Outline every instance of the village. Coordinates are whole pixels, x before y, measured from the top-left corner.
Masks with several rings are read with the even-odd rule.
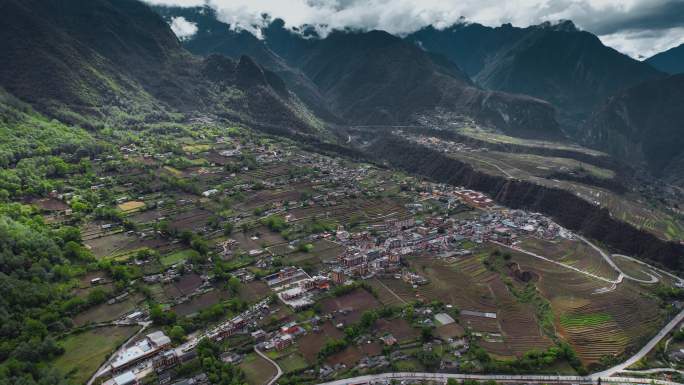
[[[262,385],[279,375],[298,383],[314,383],[360,373],[396,370],[481,371],[493,362],[489,355],[513,360],[536,348],[542,352],[555,346],[540,320],[546,316],[516,297],[545,274],[521,249],[550,254],[563,266],[571,248],[580,256],[588,252],[575,235],[542,214],[498,206],[490,196],[462,187],[437,183],[365,163],[358,163],[309,150],[236,128],[228,135],[208,131],[163,147],[149,139],[120,146],[119,153],[94,159],[92,179],[70,183],[35,203],[42,211],[45,221],[55,226],[78,223],[85,248],[99,262],[76,283],[74,291],[88,300],[96,293],[105,299],[86,303],[72,321],[83,334],[73,334],[74,345],[97,334],[121,335],[102,353],[102,365],[82,374],[89,384],[201,384],[209,381],[199,364],[198,347],[204,339],[218,346],[220,363],[241,369],[250,385]],[[598,276],[608,272],[598,255],[578,267]],[[589,282],[590,293],[610,292]],[[610,346],[606,351],[622,351],[623,346]],[[586,352],[598,360],[604,352]]]
[[[176,346],[162,330],[151,333],[120,351],[96,375],[112,378],[104,383],[111,385],[130,385],[142,381],[151,373],[158,373],[160,383],[170,382],[169,370],[195,358],[195,346],[204,337],[218,342],[236,335],[246,336],[262,352],[284,352],[306,335],[320,333],[327,323],[342,331],[353,323],[349,313],[359,313],[354,307],[336,309],[329,313],[319,312],[307,319],[289,320],[264,331],[261,321],[284,306],[294,312],[304,312],[329,298],[333,289],[346,286],[356,288],[360,282],[377,278],[398,280],[413,288],[428,284],[430,279],[412,270],[405,259],[410,256],[425,255],[437,259],[465,257],[473,254],[473,247],[491,241],[512,245],[521,237],[536,237],[547,240],[572,239],[572,234],[540,214],[499,207],[488,197],[476,191],[423,181],[415,183],[393,212],[374,215],[366,224],[349,227],[339,223],[325,227],[320,231],[294,238],[285,244],[290,249],[306,250],[304,246],[325,242],[335,246],[336,252],[313,269],[292,265],[274,268],[281,258],[273,247],[244,248],[245,244],[256,245],[259,235],[253,236],[250,243],[229,237],[215,243],[213,258],[227,260],[248,257],[254,268],[273,272],[265,276],[246,265],[233,270],[229,274],[244,284],[263,281],[271,295],[238,315],[209,329],[188,335],[186,342]],[[214,165],[248,152],[254,156],[254,169],[287,160],[300,169],[314,170],[283,178],[234,184],[231,191],[253,193],[257,182],[261,191],[293,184],[307,184],[311,190],[304,197],[269,200],[259,211],[253,210],[258,222],[275,218],[284,226],[296,227],[301,218],[302,209],[322,208],[313,218],[326,221],[341,201],[382,194],[388,183],[382,179],[369,186],[362,185],[373,171],[369,166],[343,167],[334,159],[313,154],[273,150],[268,147],[242,144],[219,152],[212,159]],[[438,309],[416,307],[420,325],[461,329],[449,312],[453,305]],[[167,284],[182,279],[183,271],[199,268],[185,261],[158,272],[140,277],[145,284]],[[469,345],[463,333],[456,333],[453,338],[428,342],[427,346],[446,344],[456,355],[439,363],[441,369],[458,368],[458,355],[467,351]],[[389,355],[365,355],[353,365],[354,370],[380,369],[389,367],[391,361],[410,358],[404,353],[396,350]],[[194,288],[169,304],[175,307],[216,290],[209,275],[201,273]],[[125,315],[120,322],[132,324],[150,322],[149,313],[140,307]],[[315,377],[325,379],[350,369],[344,362],[321,367]],[[172,154],[151,154],[133,146],[121,147],[127,158],[142,152],[143,159],[162,160]],[[400,342],[391,332],[376,336],[379,345],[390,347]],[[202,200],[218,200],[223,193],[218,187],[201,191]],[[220,359],[232,364],[239,364],[244,354],[227,351]],[[239,228],[252,215],[238,214],[226,219]],[[198,234],[207,237],[220,233],[207,226],[193,228]],[[239,172],[248,172],[250,166],[244,166],[226,176],[233,180]],[[206,176],[220,171],[199,169],[197,175]],[[125,300],[126,292],[113,299],[112,303]],[[145,265],[148,261],[137,257],[133,263]],[[177,205],[192,204],[192,199],[182,199]],[[100,230],[111,231],[111,224],[102,224]],[[216,144],[231,144],[229,139],[221,138]],[[462,310],[467,314],[482,316],[476,311]],[[91,280],[92,285],[99,284],[102,277]],[[120,197],[116,203],[124,203],[128,197]],[[137,234],[143,238],[147,235],[142,231]]]

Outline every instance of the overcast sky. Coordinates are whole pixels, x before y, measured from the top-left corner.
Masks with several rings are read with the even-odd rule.
[[[144,0],[151,4],[166,5],[195,6],[207,3],[217,10],[222,21],[251,30],[264,23],[263,14],[284,19],[288,26],[299,26],[303,24],[322,25],[337,29],[347,27],[363,29],[379,29],[398,34],[406,34],[430,24],[439,28],[453,24],[462,16],[471,21],[493,26],[508,22],[520,27],[547,21],[570,19],[580,28],[597,34],[604,43],[636,58],[649,56],[677,45],[684,43],[684,0],[452,0]],[[177,25],[174,31],[187,32],[193,29],[187,25]]]

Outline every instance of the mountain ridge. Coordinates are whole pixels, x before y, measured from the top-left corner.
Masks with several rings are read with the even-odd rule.
[[[555,110],[546,102],[527,96],[482,90],[455,64],[442,55],[424,51],[398,37],[382,31],[334,31],[322,39],[306,28],[294,32],[286,28],[282,20],[277,19],[261,30],[259,39],[245,31],[231,29],[229,25],[218,21],[212,10],[206,7],[190,8],[158,7],[154,8],[169,21],[180,16],[198,25],[198,34],[183,41],[185,47],[197,54],[206,55],[214,52],[234,56],[256,52],[254,56],[263,65],[281,75],[291,89],[315,111],[325,111],[323,118],[334,123],[345,122],[351,124],[400,124],[413,123],[423,115],[434,114],[436,110],[447,109],[513,135],[561,138],[561,134],[555,121]]]

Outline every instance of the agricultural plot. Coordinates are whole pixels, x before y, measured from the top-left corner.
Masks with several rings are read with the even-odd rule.
[[[117,207],[118,209],[125,213],[129,213],[137,211],[145,207],[145,203],[141,201],[128,201],[118,204]]]
[[[180,279],[171,283],[163,285],[163,289],[166,296],[170,298],[175,298],[188,295],[192,293],[201,286],[204,282],[201,276],[195,273],[189,273],[191,274],[186,274],[180,277]]]
[[[108,234],[95,238],[84,240],[84,244],[90,248],[96,258],[100,259],[108,257],[112,257],[124,255],[144,248],[157,248],[168,245],[168,241],[158,238],[142,238],[134,234],[127,234],[122,232]]]
[[[288,185],[288,189],[268,190],[263,190],[249,195],[246,201],[242,202],[240,206],[245,209],[249,210],[266,205],[278,202],[282,202],[299,201],[302,196],[302,192],[311,188],[311,184],[294,184],[292,185]]]
[[[363,289],[356,289],[356,290],[338,297],[334,297],[326,299],[321,302],[321,306],[323,313],[333,313],[333,323],[342,323],[346,325],[357,322],[360,320],[362,314],[367,310],[375,309],[380,306],[380,302],[367,291]]]
[[[181,232],[187,230],[197,232],[206,226],[212,214],[207,210],[195,208],[179,214],[170,219],[170,227],[172,230]]]
[[[284,373],[290,373],[298,371],[303,369],[308,366],[307,361],[300,354],[294,351],[282,356],[281,356],[275,360],[282,369]]]
[[[77,334],[72,334],[59,341],[60,345],[64,348],[65,353],[52,362],[52,366],[56,368],[61,372],[65,374],[69,374],[74,383],[79,384],[86,383],[89,377],[97,370],[99,366],[106,358],[113,351],[137,331],[139,327],[110,327],[96,328]]]
[[[73,292],[77,297],[85,299],[92,292],[96,290],[101,290],[108,294],[112,293],[114,290],[114,283],[105,283],[96,286],[86,287],[78,287],[73,289]]]
[[[196,253],[193,249],[183,249],[161,257],[160,262],[164,267],[168,267],[172,266],[176,264],[185,262],[190,256]]]
[[[374,289],[378,296],[378,298],[383,305],[388,306],[399,306],[416,300],[416,295],[415,290],[410,285],[399,279],[395,279],[379,278],[375,277],[367,281]]]
[[[88,296],[88,294],[94,290],[99,289],[104,291],[108,293],[113,292],[114,288],[114,284],[110,280],[106,279],[107,275],[104,271],[99,270],[97,271],[92,271],[85,274],[77,279],[74,284],[73,293],[80,298],[84,298]],[[102,278],[102,281],[95,285],[90,281],[96,278]]]
[[[449,324],[440,326],[435,329],[435,335],[445,340],[452,338],[460,338],[465,335],[465,331],[462,326],[456,323]]]
[[[504,283],[498,278],[493,280],[490,286],[495,296],[497,304],[497,319],[504,339],[504,343],[511,353],[519,357],[528,351],[534,349],[542,351],[552,346],[552,342],[548,337],[544,336],[537,319],[535,315],[535,310],[531,304],[521,303],[512,295]]]
[[[373,342],[369,344],[363,344],[356,346],[349,346],[344,350],[330,356],[326,359],[326,364],[333,366],[339,364],[344,364],[348,368],[352,367],[362,358],[366,356],[376,356],[382,353],[382,347],[378,342]]]
[[[382,319],[377,320],[374,326],[375,329],[379,335],[392,334],[400,344],[402,344],[416,340],[420,335],[420,330],[413,327],[405,320],[400,318],[390,320]]]
[[[183,147],[182,148],[184,152],[192,154],[197,154],[208,151],[212,148],[212,144],[204,144],[199,143],[195,144],[191,144],[183,145]]]
[[[271,292],[267,284],[263,281],[259,280],[246,283],[240,287],[238,294],[241,299],[250,303],[256,302],[266,297],[271,294]]]
[[[476,126],[464,126],[459,128],[459,132],[464,135],[487,142],[506,144],[513,144],[522,146],[533,147],[567,150],[594,155],[603,155],[604,153],[594,150],[582,147],[576,145],[552,141],[513,137],[500,133],[488,131]]]
[[[160,284],[154,284],[152,285],[148,285],[147,288],[149,289],[151,297],[155,302],[160,303],[166,303],[171,301],[171,298],[167,296],[162,285]]]
[[[487,283],[496,275],[484,267],[481,257],[473,255],[460,258],[454,263],[436,259],[431,256],[414,257],[409,260],[411,267],[419,274],[427,278],[430,283],[418,287],[417,291],[421,298],[427,301],[439,300],[446,304],[451,304],[463,310],[472,310],[486,312],[496,312],[496,304]]]
[[[250,353],[244,357],[243,361],[239,364],[239,368],[244,372],[249,385],[263,385],[267,384],[269,380],[275,376],[277,372],[274,366],[268,361],[254,353]]]
[[[229,298],[229,294],[225,290],[215,289],[210,291],[193,297],[187,301],[172,307],[172,309],[178,316],[186,316],[200,311],[216,304],[224,300]]]
[[[531,271],[541,276],[537,286],[544,297],[550,301],[555,320],[555,326],[559,334],[572,345],[583,362],[588,365],[598,362],[603,356],[619,355],[629,349],[635,348],[638,341],[653,335],[664,319],[656,299],[649,295],[646,289],[632,282],[624,281],[614,290],[597,293],[597,289],[605,288],[608,284],[571,270],[518,253],[514,253],[513,260],[520,264],[521,269]]]
[[[241,173],[240,176],[244,179],[251,182],[260,182],[272,179],[289,176],[290,171],[291,167],[289,164],[281,163],[260,167],[255,170],[250,170],[244,173]]]
[[[129,220],[137,224],[142,224],[146,223],[155,222],[170,215],[173,211],[170,209],[148,209],[150,210],[141,211],[131,214],[127,217]]]
[[[486,156],[494,160],[499,160],[503,163],[510,165],[529,174],[534,176],[545,177],[552,173],[576,170],[581,170],[598,178],[609,179],[613,178],[615,174],[613,170],[602,168],[585,162],[581,162],[571,158],[565,158],[519,153],[506,153],[493,151],[483,154],[477,154],[480,156]]]
[[[284,260],[284,264],[305,265],[319,265],[325,261],[333,259],[343,252],[344,248],[336,243],[322,239],[312,243],[313,249],[308,252],[295,252],[287,255]]]
[[[318,353],[322,347],[326,344],[327,341],[341,339],[344,337],[344,333],[335,327],[330,321],[324,323],[320,326],[318,331],[312,331],[297,340],[297,346],[298,350],[308,363],[312,365],[317,362]]]
[[[625,350],[636,347],[636,343],[654,334],[662,322],[662,315],[656,303],[652,300],[646,297],[639,296],[633,287],[626,285],[607,295],[603,295],[583,301],[559,301],[551,302],[556,305],[559,331],[565,337],[574,345],[579,356],[588,363],[598,362],[603,356],[610,356],[622,354]]]
[[[316,206],[312,207],[305,207],[294,209],[289,212],[298,220],[313,218],[324,218],[345,225],[349,225],[372,224],[382,222],[390,218],[396,218],[401,219],[406,218],[409,214],[401,203],[395,200],[384,198],[360,200],[362,199],[345,200],[338,202],[337,205],[325,207]]]
[[[474,316],[461,314],[459,318],[460,322],[463,327],[476,333],[493,334],[500,334],[501,330],[497,319],[479,316]]]
[[[258,228],[244,232],[237,232],[237,231],[230,235],[231,238],[238,242],[240,249],[246,250],[259,249],[275,245],[283,244],[287,242],[280,234],[272,231],[267,226],[259,226]]]
[[[47,212],[58,211],[62,211],[70,208],[65,202],[54,198],[45,198],[43,199],[37,199],[32,201],[31,204],[35,205],[40,209]]]
[[[140,303],[143,299],[142,295],[136,293],[127,297],[126,299],[120,302],[112,304],[103,303],[78,314],[73,319],[74,325],[81,326],[92,323],[94,324],[116,320],[128,313],[132,312]]]

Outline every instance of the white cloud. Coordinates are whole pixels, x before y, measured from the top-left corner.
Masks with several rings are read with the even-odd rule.
[[[677,5],[678,0],[444,0],[227,0],[144,0],[152,4],[190,6],[207,4],[216,9],[219,18],[235,27],[256,32],[273,18],[282,18],[290,28],[306,24],[315,25],[323,35],[333,29],[351,28],[364,30],[379,29],[399,35],[409,33],[431,24],[438,28],[453,24],[463,17],[470,21],[492,26],[508,23],[523,26],[562,19],[571,19],[581,28],[601,34],[604,42],[633,55],[649,45],[640,43],[624,31],[628,30],[630,23],[639,24],[645,16],[650,23],[656,23],[647,28],[657,29],[659,20],[664,19],[667,6]],[[663,36],[661,41],[655,37],[650,41],[657,41],[656,46],[666,46],[670,38]],[[265,18],[263,14],[268,14],[271,18]]]
[[[183,17],[174,17],[171,21],[170,26],[172,30],[178,38],[182,40],[190,38],[197,33],[198,29],[197,24],[190,22]]]
[[[664,30],[652,31],[629,31],[600,36],[600,38],[604,44],[610,46],[623,53],[639,59],[645,59],[650,57],[657,53],[662,52],[668,49],[679,45],[684,44],[684,27],[677,27]]]

